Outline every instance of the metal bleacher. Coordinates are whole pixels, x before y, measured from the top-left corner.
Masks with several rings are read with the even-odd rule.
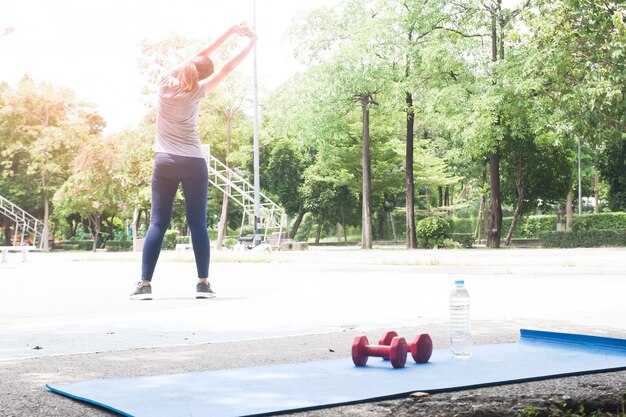
[[[7,217],[16,224],[13,245],[16,246],[25,246],[28,240],[31,236],[34,237],[34,242],[30,242],[35,246],[41,248],[43,244],[43,222],[39,220],[4,197],[0,196],[0,214],[1,214]]]
[[[209,183],[224,193],[243,208],[243,213],[241,225],[241,231],[246,224],[253,225],[254,219],[254,186],[247,181],[244,177],[228,167],[212,155],[210,151],[210,145],[203,145],[203,150],[208,167],[209,177]],[[268,197],[261,192],[260,195],[260,213],[261,225],[263,229],[263,240],[266,241],[270,230],[277,230],[280,236],[286,220],[285,210],[279,206]]]

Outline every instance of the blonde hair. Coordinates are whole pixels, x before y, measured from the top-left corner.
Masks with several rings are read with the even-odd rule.
[[[198,55],[192,59],[181,67],[177,75],[180,90],[184,92],[190,92],[197,88],[199,81],[205,79],[213,73],[214,69],[214,65],[211,59],[203,55]]]
[[[177,76],[179,82],[179,86],[180,90],[184,92],[188,92],[192,91],[197,88],[198,83],[199,79],[198,71],[195,64],[192,62],[186,62],[179,70]]]

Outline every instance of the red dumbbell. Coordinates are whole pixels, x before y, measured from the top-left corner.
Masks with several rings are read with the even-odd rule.
[[[432,354],[433,346],[431,337],[427,334],[418,334],[412,341],[407,343],[407,347],[413,358],[416,363],[424,363],[428,362]],[[387,331],[379,341],[379,345],[390,345],[391,341],[399,335],[394,331]],[[388,357],[384,357],[384,359],[388,359]]]
[[[391,339],[389,345],[369,345],[369,342],[366,336],[357,336],[354,340],[352,347],[352,357],[353,361],[356,366],[365,366],[369,357],[379,357],[388,358],[394,368],[403,368],[405,365],[408,353],[406,340],[401,337],[396,337]]]

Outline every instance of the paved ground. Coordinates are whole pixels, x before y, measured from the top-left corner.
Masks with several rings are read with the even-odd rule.
[[[24,265],[19,255],[9,256],[8,263],[0,264],[0,416],[106,416],[111,414],[47,392],[43,385],[101,377],[149,375],[300,361],[347,356],[353,336],[366,333],[376,340],[383,329],[396,328],[406,334],[429,332],[438,348],[447,347],[448,295],[455,279],[464,278],[472,297],[472,324],[475,343],[514,342],[520,328],[576,332],[626,338],[626,288],[626,249],[589,249],[555,250],[530,249],[417,251],[396,250],[312,249],[302,252],[214,252],[210,278],[219,298],[212,300],[194,300],[194,269],[190,253],[165,252],[156,270],[152,302],[129,301],[127,295],[138,276],[139,262],[138,254],[78,253],[31,254]],[[612,373],[374,403],[296,414],[308,416],[490,416],[519,415],[524,408],[534,405],[558,414],[555,403],[572,410],[582,403],[592,410],[601,408],[615,416],[626,389],[626,372]]]

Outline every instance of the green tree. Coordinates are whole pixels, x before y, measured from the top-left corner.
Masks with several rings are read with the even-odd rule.
[[[607,180],[609,187],[609,208],[613,211],[626,211],[626,138],[612,141],[605,146],[598,164],[602,175]]]
[[[116,153],[111,171],[112,179],[115,184],[115,196],[120,206],[126,209],[124,214],[132,219],[131,223],[133,242],[137,240],[138,236],[137,232],[139,228],[141,213],[148,213],[150,208],[151,190],[150,183],[153,164],[153,154],[152,147],[156,132],[155,123],[148,119],[142,123],[134,130],[128,130],[115,135],[110,139],[114,145]]]
[[[361,108],[361,164],[362,184],[361,197],[362,219],[361,225],[362,235],[361,246],[365,249],[371,248],[373,239],[372,226],[371,142],[370,119],[371,106],[377,104],[376,96],[386,90],[389,81],[390,63],[378,54],[379,44],[373,41],[385,23],[375,19],[377,2],[355,2],[345,1],[336,10],[328,8],[316,10],[307,15],[305,21],[295,25],[295,36],[301,41],[300,50],[308,54],[308,63],[322,63],[321,67],[325,68],[326,81],[331,87],[332,100],[342,105],[344,113],[356,104]]]
[[[626,71],[624,55],[626,48],[626,27],[624,21],[626,6],[622,1],[537,0],[535,8],[529,10],[526,21],[530,34],[530,42],[536,53],[529,56],[542,75],[542,81],[537,88],[537,92],[543,99],[546,116],[546,129],[552,130],[558,139],[580,142],[584,154],[586,148],[599,148],[601,157],[597,162],[605,180],[619,187],[620,175],[623,171],[619,158],[613,158],[603,154],[620,148],[626,129]],[[610,199],[619,195],[619,188],[610,193]],[[612,169],[607,164],[617,163]]]
[[[458,43],[462,37],[463,49],[451,48],[459,54],[458,60],[464,63],[464,74],[450,73],[451,78],[462,81],[458,92],[448,88],[453,94],[443,99],[450,102],[446,106],[458,115],[454,117],[456,133],[465,138],[467,149],[477,161],[488,161],[489,173],[489,210],[487,214],[487,246],[496,248],[500,246],[502,222],[502,207],[500,177],[501,171],[500,167],[504,143],[513,140],[512,131],[505,129],[505,122],[515,113],[515,109],[510,107],[506,99],[516,88],[516,84],[507,82],[508,72],[516,69],[509,63],[509,53],[505,54],[505,48],[515,48],[509,35],[513,29],[515,20],[529,4],[528,0],[511,9],[505,7],[502,0],[475,0],[462,6],[463,13],[459,26],[459,33],[450,38]],[[487,38],[490,42],[479,42],[479,38]]]
[[[416,102],[425,98],[425,84],[434,75],[426,62],[434,44],[439,43],[441,39],[432,40],[436,31],[450,31],[458,34],[457,24],[454,20],[456,12],[439,1],[429,1],[398,0],[383,3],[382,10],[383,19],[390,23],[384,26],[386,30],[377,36],[385,46],[383,50],[387,59],[395,63],[396,73],[393,77],[398,96],[404,96],[397,101],[397,105],[406,115],[405,154],[405,193],[406,215],[406,248],[417,248],[415,218],[415,179],[414,175],[415,153],[416,115],[425,104]]]
[[[344,169],[340,170],[330,169],[326,166],[320,164],[309,167],[306,171],[304,184],[300,187],[304,200],[304,208],[312,214],[317,223],[317,229],[315,242],[319,244],[323,223],[340,224],[346,230],[351,210],[358,205],[358,195],[353,192],[354,176]]]
[[[320,67],[310,67],[304,73],[295,75],[288,80],[270,96],[264,109],[260,134],[262,173],[261,180],[262,186],[277,196],[288,214],[296,217],[291,227],[290,237],[295,237],[307,211],[305,207],[305,199],[300,188],[305,180],[305,170],[318,159],[318,150],[332,137],[345,130],[345,124],[338,120],[337,115],[340,110],[337,104],[326,99],[331,96],[324,81],[325,75]]]
[[[43,249],[48,250],[48,241],[50,209],[50,200],[55,191],[62,185],[68,175],[73,157],[81,142],[99,134],[105,125],[104,120],[88,105],[77,101],[72,91],[45,83],[37,83],[25,76],[15,89],[6,91],[5,98],[6,105],[3,109],[3,117],[11,120],[9,129],[5,131],[10,139],[10,143],[2,152],[12,160],[13,168],[27,166],[25,173],[32,180],[36,180],[32,187],[26,188],[41,198],[44,228],[43,239]]]
[[[510,141],[504,144],[503,149],[502,169],[503,173],[502,178],[503,202],[511,204],[515,207],[512,221],[505,239],[505,244],[509,245],[520,217],[536,207],[539,200],[548,203],[558,203],[564,199],[572,183],[572,172],[571,167],[573,154],[570,150],[558,145],[537,143],[531,135],[527,136],[517,136],[514,141]]]
[[[267,184],[266,188],[272,193],[278,196],[282,206],[289,216],[297,216],[292,226],[290,233],[291,238],[295,236],[306,212],[304,206],[305,201],[299,190],[304,181],[304,175],[309,163],[303,151],[298,145],[295,140],[287,138],[283,138],[275,141],[272,145],[268,162],[264,171],[265,175],[263,177]]]
[[[109,139],[94,138],[81,146],[73,162],[73,173],[54,195],[54,200],[58,206],[57,210],[66,216],[72,213],[77,213],[83,218],[87,218],[94,238],[93,251],[97,249],[100,237],[102,219],[106,212],[113,215],[119,211],[123,202],[118,200],[120,196],[118,184],[113,171],[117,151],[114,141]]]

